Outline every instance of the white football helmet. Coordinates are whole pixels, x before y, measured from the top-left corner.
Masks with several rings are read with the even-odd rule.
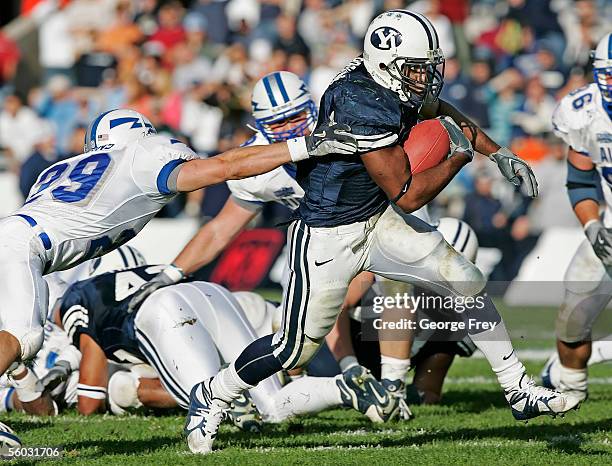
[[[592,51],[594,80],[600,91],[602,98],[602,105],[612,119],[612,33],[608,33],[600,40],[595,50]]]
[[[81,279],[91,278],[109,272],[122,270],[146,265],[147,263],[142,254],[134,247],[127,245],[122,246],[100,257],[95,258],[88,261],[87,276]]]
[[[435,100],[443,87],[444,57],[440,47],[437,33],[430,21],[423,15],[406,10],[390,10],[379,15],[371,23],[366,33],[363,52],[364,64],[368,72],[377,83],[397,93],[401,99],[420,107],[423,103]]]
[[[143,138],[151,134],[156,134],[156,130],[148,119],[143,115],[133,110],[127,109],[115,109],[100,114],[91,122],[86,131],[85,140],[84,151],[87,152],[112,144],[114,149],[123,147],[129,143]]]
[[[306,83],[293,73],[285,71],[271,73],[263,77],[255,84],[252,94],[252,111],[256,127],[270,142],[277,142],[305,135],[307,129],[313,130],[317,117],[317,109]],[[298,126],[289,130],[276,131],[270,128],[271,124],[279,123],[294,117],[303,112],[307,114],[304,122]]]
[[[477,237],[473,229],[464,221],[449,217],[444,217],[439,220],[437,228],[448,243],[452,246],[461,254],[471,262],[475,263],[479,246]]]

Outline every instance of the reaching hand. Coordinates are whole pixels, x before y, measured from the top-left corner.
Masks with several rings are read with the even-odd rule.
[[[128,312],[130,313],[135,312],[146,299],[147,297],[160,288],[174,284],[180,281],[185,276],[180,268],[173,265],[169,265],[150,280],[142,285],[133,295],[128,304]]]
[[[500,171],[505,178],[516,186],[520,186],[522,183],[528,196],[535,198],[538,194],[538,184],[535,176],[532,170],[528,164],[505,147],[501,147],[497,152],[490,154],[489,158],[496,162]]]
[[[318,128],[309,136],[305,136],[306,146],[309,157],[322,156],[329,154],[337,154],[350,155],[357,152],[357,142],[354,136],[350,132],[350,126],[342,124],[331,124],[322,126]]]

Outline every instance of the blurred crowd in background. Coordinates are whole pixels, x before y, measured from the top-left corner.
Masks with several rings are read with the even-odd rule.
[[[508,146],[532,163],[541,185],[541,197],[531,202],[511,185],[500,180],[492,163],[484,158],[474,161],[439,197],[433,206],[434,216],[449,215],[466,219],[477,232],[481,245],[500,248],[504,258],[492,278],[511,279],[543,230],[550,226],[577,226],[565,193],[565,149],[551,133],[551,116],[557,101],[568,92],[592,81],[588,54],[602,36],[612,29],[612,3],[605,0],[345,0],[169,0],[25,0],[14,3],[14,18],[0,30],[0,160],[3,169],[18,175],[20,189],[24,197],[40,172],[58,160],[82,152],[85,127],[98,112],[127,106],[145,114],[161,132],[167,131],[187,141],[198,152],[211,155],[238,145],[250,137],[250,95],[253,83],[266,73],[278,70],[291,70],[309,84],[316,102],[337,72],[362,50],[363,37],[371,19],[381,11],[404,7],[427,15],[437,29],[446,59],[445,84],[441,95],[471,117],[499,143]],[[221,208],[229,191],[222,185],[188,199],[180,198],[162,213],[166,216],[212,216]],[[270,206],[259,221],[271,226],[287,215],[281,206]]]

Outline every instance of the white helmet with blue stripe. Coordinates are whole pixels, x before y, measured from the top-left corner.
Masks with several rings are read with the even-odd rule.
[[[612,119],[612,33],[608,33],[600,40],[596,48],[592,53],[594,80],[598,87],[601,94],[603,107]]]
[[[477,237],[473,229],[465,222],[456,218],[444,217],[439,220],[437,228],[449,244],[456,250],[471,262],[475,263],[479,246]]]
[[[114,149],[123,147],[129,143],[143,138],[151,134],[156,134],[156,130],[148,119],[143,115],[133,110],[127,109],[115,109],[100,114],[91,122],[86,132],[84,151],[87,152],[98,149],[104,146],[108,146],[112,145]]]
[[[305,135],[305,130],[313,130],[317,117],[317,109],[306,83],[293,73],[285,71],[271,73],[263,77],[255,84],[252,95],[252,111],[256,127],[271,143]],[[294,128],[277,130],[270,126],[293,118],[304,112],[305,120]]]

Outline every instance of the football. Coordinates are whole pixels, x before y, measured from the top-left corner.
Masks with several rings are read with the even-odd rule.
[[[448,135],[445,129],[439,121],[435,119],[431,119],[419,123],[413,127],[403,146],[404,151],[407,155],[410,161],[411,167],[411,173],[416,174],[422,172],[435,166],[447,158],[450,151],[450,143]]]

